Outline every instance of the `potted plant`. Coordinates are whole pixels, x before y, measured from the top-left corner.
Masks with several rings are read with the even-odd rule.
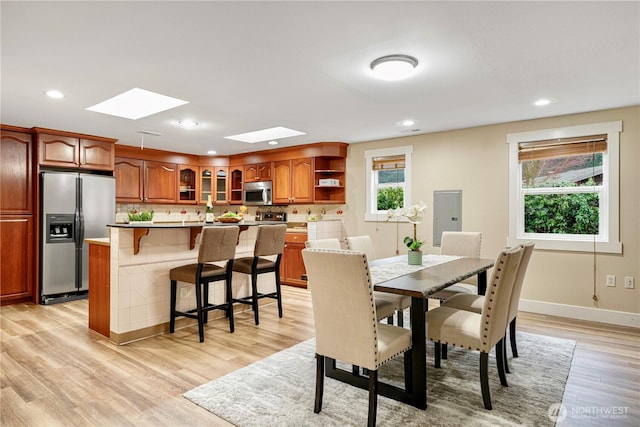
[[[408,236],[404,238],[404,244],[409,248],[408,257],[408,265],[422,265],[422,252],[420,248],[425,243],[417,238],[417,224],[421,222],[423,213],[427,207],[422,200],[419,204],[406,208],[403,207],[389,210],[387,214],[387,220],[400,217],[406,217],[413,226],[413,237]]]
[[[144,211],[138,212],[134,210],[128,213],[129,222],[135,222],[139,224],[144,223],[153,223],[153,217],[154,213],[152,210],[148,211]]]

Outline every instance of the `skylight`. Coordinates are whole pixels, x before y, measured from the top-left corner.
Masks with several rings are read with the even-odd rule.
[[[86,108],[86,110],[92,111],[135,120],[177,107],[188,103],[188,101],[181,100],[138,88],[134,88],[130,90],[93,106]]]
[[[304,135],[306,133],[283,127],[280,126],[276,127],[245,133],[225,137],[225,138],[248,143],[255,143],[265,141],[275,140],[300,135]]]

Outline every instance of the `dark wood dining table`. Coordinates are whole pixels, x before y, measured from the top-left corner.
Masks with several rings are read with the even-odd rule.
[[[374,284],[374,290],[379,291],[410,296],[413,300],[410,310],[411,318],[410,325],[412,333],[412,355],[409,369],[410,377],[406,384],[408,390],[380,381],[378,389],[379,394],[411,405],[421,409],[427,409],[426,332],[425,317],[428,296],[438,291],[475,275],[478,275],[478,294],[485,294],[487,283],[487,270],[494,266],[494,260],[475,258],[459,258],[396,277],[379,283]],[[368,389],[368,377],[361,375],[357,370],[347,371],[336,366],[335,360],[326,358],[325,372],[327,376],[353,385],[364,389]],[[369,266],[382,266],[406,260],[406,256],[398,256],[371,261]]]

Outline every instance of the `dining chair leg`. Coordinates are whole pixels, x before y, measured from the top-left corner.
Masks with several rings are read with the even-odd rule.
[[[509,326],[510,336],[510,341],[512,352],[513,358],[518,357],[517,345],[516,336],[516,317],[514,317],[514,319],[510,322]]]
[[[397,317],[397,325],[400,327],[404,327],[404,311],[402,310],[398,310],[396,311]]]
[[[177,287],[177,283],[175,280],[171,280],[170,283],[170,333],[175,333],[175,322],[176,318],[175,311],[176,307]]]
[[[375,427],[376,423],[377,405],[378,383],[378,370],[369,370],[369,400],[368,423],[368,427]]]
[[[232,280],[230,272],[225,279],[226,289],[227,299],[226,297],[227,303],[227,307],[226,314],[229,321],[230,331],[232,334],[234,331],[234,316],[233,305],[232,284]]]
[[[507,333],[505,329],[505,334],[503,339],[503,343],[502,347],[503,351],[502,350],[503,355],[504,367],[506,373],[511,373],[510,371],[507,354],[507,344],[506,346],[507,340]]]
[[[204,319],[202,307],[202,290],[201,286],[204,286],[200,283],[195,284],[196,293],[196,310],[197,318],[199,333],[199,341],[202,342],[204,341]]]
[[[322,410],[323,390],[325,371],[325,357],[316,353],[316,387],[315,396],[314,413],[318,413]]]
[[[251,276],[252,292],[252,307],[254,312],[254,316],[255,324],[258,325],[259,323],[258,303],[257,282],[257,273],[253,272]]]
[[[204,282],[203,285],[203,298],[202,302],[203,316],[203,323],[206,324],[208,323],[208,312],[206,308],[209,304],[209,282]]]
[[[442,344],[441,357],[446,360],[448,357],[448,347],[446,343],[444,344]]]
[[[509,386],[508,385],[505,373],[505,361],[504,356],[505,352],[504,347],[504,338],[497,342],[496,347],[496,361],[501,385],[505,386]]]
[[[352,365],[352,374],[356,376],[359,376],[360,374],[360,369],[358,365]]]
[[[278,313],[280,318],[284,317],[283,316],[282,299],[280,275],[280,270],[278,267],[275,271],[276,290],[277,294],[276,296],[277,298]]]
[[[442,346],[440,342],[435,342],[434,352],[435,354],[434,360],[434,364],[435,368],[440,368],[441,362],[441,348]]]
[[[489,354],[481,351],[480,356],[480,377],[482,396],[485,409],[490,410],[492,409],[489,386],[488,373],[488,362]]]

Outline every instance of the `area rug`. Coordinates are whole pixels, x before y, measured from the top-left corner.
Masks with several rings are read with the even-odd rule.
[[[575,348],[574,341],[518,332],[519,358],[508,357],[512,373],[507,375],[509,387],[500,386],[494,358],[490,358],[490,386],[493,410],[485,410],[482,401],[478,372],[479,353],[449,347],[449,358],[442,361],[442,369],[433,368],[433,345],[428,342],[428,408],[423,410],[380,396],[378,400],[377,426],[517,426],[554,426],[553,408],[561,403]],[[320,414],[314,414],[315,364],[315,341],[311,339],[184,393],[184,397],[236,426],[364,426],[367,420],[368,395],[366,391],[329,378],[325,379],[323,408]],[[403,385],[403,366],[401,357],[391,361],[380,370],[379,380]]]

